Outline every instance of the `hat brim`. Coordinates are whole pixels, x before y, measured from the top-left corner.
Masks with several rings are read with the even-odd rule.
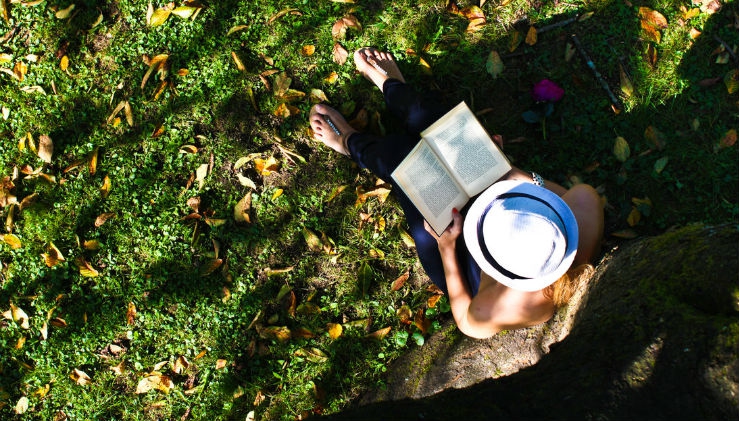
[[[470,254],[478,264],[483,271],[497,281],[510,288],[523,291],[538,291],[550,285],[562,276],[570,267],[576,255],[578,244],[578,227],[574,214],[567,204],[557,195],[546,188],[527,182],[516,180],[504,180],[495,183],[480,194],[470,207],[465,217],[463,232],[464,239]],[[481,248],[481,243],[478,239],[478,224],[491,203],[497,200],[502,194],[517,193],[534,196],[544,201],[554,209],[563,220],[567,244],[564,257],[558,267],[545,276],[534,278],[515,278],[503,273],[487,260]]]

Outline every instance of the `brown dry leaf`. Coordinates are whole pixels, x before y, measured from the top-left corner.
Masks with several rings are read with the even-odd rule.
[[[52,158],[54,148],[51,138],[47,135],[44,134],[39,137],[39,142],[37,154],[41,160],[47,163],[50,163]]]
[[[217,258],[219,259],[212,259],[207,262],[201,269],[200,274],[200,276],[205,277],[211,274],[223,264],[223,259]]]
[[[441,299],[442,295],[440,295],[436,294],[438,295],[433,295],[427,299],[427,306],[430,308],[434,308],[439,300]]]
[[[323,250],[323,244],[319,236],[312,231],[307,228],[303,227],[302,232],[309,249],[314,252],[319,252]]]
[[[42,254],[46,265],[49,267],[53,267],[57,264],[66,260],[62,254],[59,250],[53,243],[49,243],[46,253]]]
[[[409,278],[411,272],[407,271],[401,275],[392,283],[391,290],[394,291],[398,291],[406,282]]]
[[[735,145],[737,141],[737,131],[734,129],[729,129],[724,135],[719,142],[718,149],[722,149],[730,147]]]
[[[127,306],[126,317],[126,321],[128,325],[134,325],[137,313],[137,309],[134,303],[133,302],[129,302]]]
[[[347,30],[350,28],[360,31],[363,29],[357,18],[353,15],[349,14],[336,21],[332,27],[332,35],[335,40],[341,39],[345,38]]]
[[[251,192],[248,192],[236,205],[234,208],[234,218],[237,224],[250,224],[251,222],[250,214],[252,197]]]
[[[396,312],[396,314],[403,325],[410,325],[411,323],[411,319],[413,315],[412,311],[408,305],[402,305]]]
[[[12,234],[8,233],[10,234],[4,234],[3,237],[3,241],[7,244],[13,249],[18,249],[22,247],[22,244],[20,240],[16,235]]]
[[[667,19],[659,12],[647,7],[639,7],[638,11],[641,22],[645,22],[652,26],[656,28],[663,29],[667,29],[668,25]]]
[[[646,59],[649,64],[653,67],[655,67],[657,63],[658,58],[656,49],[653,44],[649,43],[647,47],[646,55]]]
[[[425,312],[423,308],[419,308],[415,314],[414,321],[414,325],[420,330],[423,335],[426,335],[431,325],[431,320],[425,317]]]
[[[373,339],[380,341],[384,339],[391,330],[391,326],[390,326],[383,328],[368,334],[365,337]]]
[[[103,225],[110,219],[116,216],[116,213],[112,212],[107,212],[100,214],[96,219],[94,223],[94,227],[99,227]]]
[[[99,273],[94,267],[82,257],[78,257],[76,260],[76,264],[78,265],[79,271],[81,276],[86,277],[98,277]]]
[[[22,82],[24,78],[28,71],[28,66],[24,63],[19,61],[15,63],[13,70],[13,72],[18,80]]]
[[[538,38],[537,29],[533,26],[531,26],[528,31],[526,36],[525,41],[527,45],[532,46],[537,42]]]
[[[316,104],[324,102],[329,102],[329,101],[326,95],[323,90],[319,89],[312,89],[309,95],[310,102],[313,104]]]
[[[298,327],[291,335],[293,338],[308,339],[314,338],[316,336],[315,333],[308,329],[303,327]]]
[[[343,331],[343,328],[341,324],[335,323],[328,323],[327,325],[327,329],[329,336],[332,340],[334,340],[338,338],[342,335]]]
[[[125,371],[125,361],[121,361],[118,365],[109,367],[109,369],[115,373],[117,375],[122,375]]]
[[[64,328],[68,326],[67,322],[63,319],[59,317],[55,317],[51,319],[50,318],[49,323],[53,326],[59,328]]]
[[[702,33],[701,31],[693,27],[694,28],[691,28],[689,32],[690,38],[694,40],[698,38]]]
[[[629,226],[633,227],[637,225],[641,219],[641,214],[637,208],[636,207],[632,207],[632,209],[630,213],[627,218],[627,222]]]
[[[336,42],[333,47],[333,61],[339,65],[343,65],[346,63],[349,53],[340,43]]]
[[[653,126],[648,126],[645,130],[644,136],[647,141],[656,149],[661,151],[665,146],[665,137],[663,133]]]
[[[281,342],[286,342],[291,338],[291,334],[290,329],[285,326],[270,326],[259,331],[260,337],[267,339],[275,339]]]
[[[266,397],[262,391],[260,390],[258,390],[253,403],[254,406],[258,406],[262,403],[263,403],[266,398]]]
[[[469,22],[466,30],[468,33],[477,31],[481,29],[486,23],[486,18],[482,10],[479,6],[473,5],[463,8],[460,12],[461,15],[468,19]]]
[[[217,359],[216,364],[215,366],[216,370],[220,370],[226,367],[228,362],[227,360],[223,359]]]
[[[88,374],[83,371],[78,369],[74,369],[72,373],[70,374],[70,378],[77,384],[81,386],[85,386],[91,383],[92,381]]]
[[[20,211],[22,211],[27,208],[29,207],[34,203],[35,203],[39,196],[38,193],[32,193],[21,200],[18,206]]]
[[[286,94],[289,89],[293,79],[289,77],[286,72],[280,72],[275,79],[274,88],[274,95],[277,97],[281,97]]]
[[[172,371],[176,374],[181,374],[184,372],[189,368],[190,364],[188,360],[187,360],[185,356],[180,355],[175,361],[173,364]]]

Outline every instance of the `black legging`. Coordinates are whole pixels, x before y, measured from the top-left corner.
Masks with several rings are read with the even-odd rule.
[[[421,97],[410,85],[394,79],[387,79],[383,86],[384,98],[388,108],[403,124],[407,133],[378,136],[366,133],[355,133],[350,136],[347,143],[351,156],[362,168],[366,168],[385,181],[391,183],[395,194],[403,210],[410,229],[410,233],[414,240],[419,259],[427,274],[435,285],[447,293],[444,271],[436,240],[426,231],[422,215],[392,179],[391,174],[421,138],[419,133],[446,113],[450,108],[433,99]],[[461,235],[457,243],[457,251],[459,262],[465,273],[473,295],[478,292],[480,269],[468,253]]]

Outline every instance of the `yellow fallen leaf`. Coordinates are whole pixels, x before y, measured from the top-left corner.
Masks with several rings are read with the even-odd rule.
[[[140,88],[143,89],[151,75],[156,71],[158,72],[160,69],[164,68],[169,58],[169,54],[160,54],[149,60],[149,68],[145,74],[142,80]]]
[[[234,219],[237,224],[242,223],[251,224],[250,216],[251,204],[252,197],[251,192],[248,192],[236,205],[234,208]]]
[[[231,54],[234,61],[238,70],[243,72],[247,71],[245,66],[239,57],[236,53],[232,51]]]
[[[128,325],[134,325],[136,317],[137,311],[135,304],[133,302],[129,302],[127,306],[126,317],[126,321]]]
[[[95,147],[88,163],[88,168],[91,176],[95,175],[97,168],[98,159],[99,147]]]
[[[92,381],[88,374],[83,371],[78,369],[74,369],[72,373],[70,374],[70,378],[77,384],[81,386],[85,386],[91,383]]]
[[[15,235],[11,233],[7,234],[3,234],[3,241],[7,244],[13,249],[18,249],[22,247],[22,244],[19,238]]]
[[[238,25],[233,27],[227,32],[226,36],[228,36],[238,31],[240,31],[248,28],[250,26],[246,25]]]
[[[53,15],[58,19],[66,19],[72,15],[72,11],[74,10],[74,3],[68,6],[64,9],[59,10]]]
[[[216,362],[216,366],[214,367],[218,370],[225,368],[228,362],[224,359],[219,359]]]
[[[110,192],[111,187],[111,183],[110,179],[108,175],[106,175],[103,180],[103,184],[100,189],[103,198],[107,198]]]
[[[60,63],[60,69],[65,72],[67,71],[69,64],[69,59],[67,55],[65,55],[61,58]]]
[[[83,257],[78,257],[75,261],[80,271],[80,275],[89,278],[94,278],[100,276],[100,272],[99,272],[87,261]]]
[[[525,40],[526,44],[531,46],[537,43],[538,37],[537,29],[533,26],[531,26],[528,31]]]
[[[190,364],[186,357],[181,355],[175,361],[173,365],[172,370],[175,374],[181,374],[189,368]]]
[[[155,10],[152,13],[148,22],[149,26],[154,27],[162,25],[168,18],[172,12],[174,8],[170,5],[168,5]]]
[[[341,324],[333,323],[327,323],[327,328],[329,335],[330,339],[335,339],[339,338],[342,334],[343,332],[343,328]]]
[[[42,254],[42,256],[44,259],[45,263],[48,267],[52,267],[61,262],[66,260],[62,254],[59,250],[53,243],[49,243],[46,253]]]
[[[174,385],[172,381],[168,376],[159,374],[152,374],[154,375],[149,375],[141,379],[137,385],[135,393],[140,394],[146,393],[152,390],[159,390],[167,394]]]

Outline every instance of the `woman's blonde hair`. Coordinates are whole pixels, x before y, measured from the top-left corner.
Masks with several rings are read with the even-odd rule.
[[[577,290],[594,272],[594,265],[586,263],[571,268],[556,281],[544,290],[544,295],[554,302],[555,307],[560,307],[567,304]]]

